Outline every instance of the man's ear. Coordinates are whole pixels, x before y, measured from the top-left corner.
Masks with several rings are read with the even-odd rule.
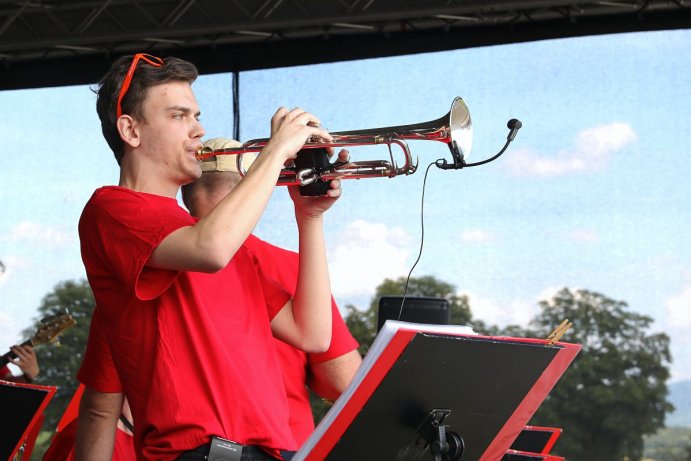
[[[121,138],[125,144],[131,147],[138,147],[141,141],[137,121],[130,116],[131,115],[123,114],[117,121],[116,125]]]

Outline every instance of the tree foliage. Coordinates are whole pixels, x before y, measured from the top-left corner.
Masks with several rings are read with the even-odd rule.
[[[59,421],[65,409],[78,385],[76,374],[79,368],[87,342],[90,320],[95,304],[92,292],[87,282],[83,280],[62,282],[55,286],[54,290],[44,297],[38,309],[39,317],[36,321],[34,327],[29,328],[22,333],[27,337],[31,337],[40,326],[40,319],[68,312],[77,321],[76,325],[65,331],[59,338],[59,345],[43,345],[35,348],[40,369],[40,374],[36,381],[37,384],[57,386],[58,390],[45,411],[46,419],[43,430],[53,430]]]
[[[544,337],[566,317],[574,324],[564,339],[570,342],[581,344],[583,348],[536,415],[532,424],[560,427],[565,430],[558,444],[559,454],[567,458],[595,461],[607,461],[627,458],[633,461],[641,460],[643,451],[643,435],[654,433],[664,425],[665,414],[674,409],[667,399],[670,356],[668,335],[661,333],[649,334],[652,318],[627,311],[627,303],[610,299],[600,294],[584,290],[571,291],[564,288],[551,299],[540,303],[541,311],[531,324],[532,331],[526,331],[527,336]]]

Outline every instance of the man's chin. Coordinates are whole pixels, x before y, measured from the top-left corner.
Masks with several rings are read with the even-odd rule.
[[[198,163],[196,168],[187,172],[187,177],[185,181],[184,181],[182,185],[190,184],[200,178],[202,174],[201,165],[200,167]]]

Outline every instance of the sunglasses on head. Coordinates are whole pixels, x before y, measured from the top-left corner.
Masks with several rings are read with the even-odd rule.
[[[143,53],[136,53],[133,58],[129,68],[124,78],[117,101],[117,119],[122,115],[122,110],[121,103],[129,88],[134,74],[137,68],[138,63],[141,60],[155,67],[161,67],[164,63],[163,59],[155,56]]]

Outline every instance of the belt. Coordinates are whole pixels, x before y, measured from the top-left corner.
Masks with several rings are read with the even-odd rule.
[[[254,446],[240,445],[241,449],[241,461],[275,461],[278,460],[258,447]],[[208,460],[208,456],[210,448],[210,444],[206,444],[183,453],[175,460],[177,461],[214,461],[212,460]]]

